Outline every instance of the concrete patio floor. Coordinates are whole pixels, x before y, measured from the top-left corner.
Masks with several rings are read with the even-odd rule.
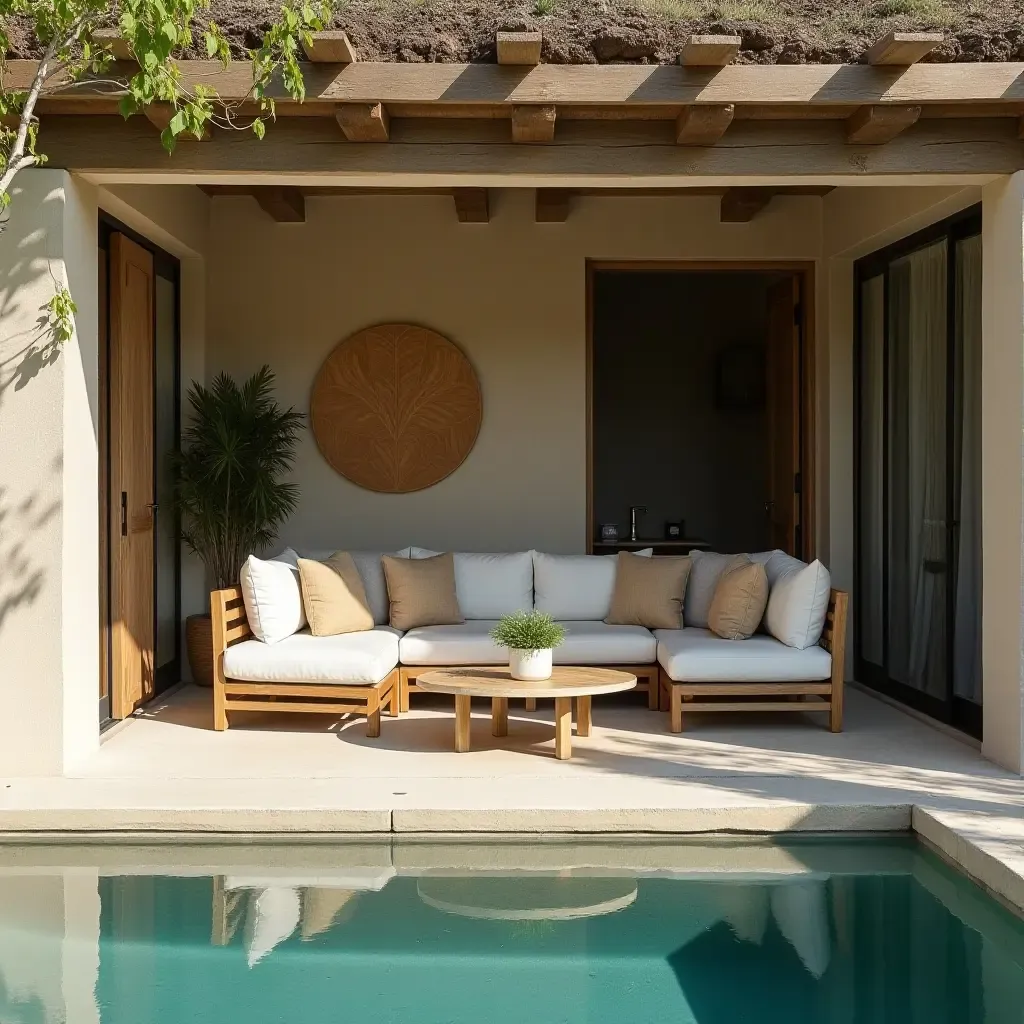
[[[595,701],[593,735],[574,739],[572,760],[555,761],[551,705],[531,713],[511,707],[508,738],[491,737],[488,703],[474,704],[472,750],[460,755],[453,751],[454,722],[449,699],[419,696],[410,714],[383,720],[379,739],[367,739],[364,719],[238,714],[226,734],[211,731],[210,692],[187,685],[159,701],[106,737],[97,755],[70,778],[7,780],[0,789],[0,831],[311,832],[648,832],[915,831],[995,893],[1024,908],[1024,781],[985,760],[969,745],[857,690],[849,689],[845,732],[829,734],[822,715],[700,715],[681,736],[668,733],[666,715],[649,711],[635,693]]]

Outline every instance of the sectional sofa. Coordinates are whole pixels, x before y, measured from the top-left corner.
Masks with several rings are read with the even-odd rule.
[[[214,641],[214,727],[225,730],[230,712],[262,710],[365,713],[368,736],[379,736],[381,710],[397,715],[408,708],[418,675],[427,668],[507,664],[507,651],[494,645],[488,633],[503,614],[536,607],[566,626],[566,642],[554,651],[555,664],[618,666],[635,674],[651,708],[671,711],[671,729],[681,730],[683,710],[821,710],[829,713],[832,731],[841,729],[845,595],[830,589],[827,571],[821,565],[803,599],[820,605],[819,635],[798,635],[796,647],[762,631],[745,640],[724,640],[707,630],[707,616],[715,583],[730,556],[696,551],[684,602],[684,629],[668,630],[606,623],[615,584],[615,556],[555,555],[532,551],[496,554],[454,553],[456,592],[465,623],[425,626],[402,632],[390,627],[388,594],[380,552],[350,552],[363,582],[375,625],[367,631],[315,637],[305,630],[297,579],[297,552],[287,549],[272,560],[281,564],[271,592],[244,596],[241,585],[211,594]],[[784,586],[801,569],[805,578],[812,568],[780,551],[750,555],[765,565],[770,585]],[[437,552],[414,547],[388,553],[409,558],[429,557]],[[310,550],[301,556],[322,560],[334,552]],[[246,609],[259,616],[255,632]],[[275,638],[269,643],[255,638],[257,634]]]

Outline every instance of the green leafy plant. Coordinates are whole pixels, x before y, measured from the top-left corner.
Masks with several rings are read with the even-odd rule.
[[[537,611],[517,611],[503,616],[491,631],[490,636],[498,646],[519,650],[541,650],[559,647],[565,639],[565,629],[553,620],[551,616]]]
[[[266,365],[240,386],[225,374],[219,374],[208,389],[194,382],[188,394],[193,418],[182,434],[182,450],[173,456],[176,504],[182,520],[181,536],[208,567],[218,589],[236,584],[241,565],[249,554],[263,550],[275,539],[279,527],[298,503],[298,487],[280,478],[292,465],[304,416],[291,409],[283,410],[273,399],[274,374]]]

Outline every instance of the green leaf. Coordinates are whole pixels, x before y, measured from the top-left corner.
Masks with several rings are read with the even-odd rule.
[[[265,135],[265,125],[261,118],[255,118],[252,124],[252,128],[254,133],[259,140],[263,139]]]

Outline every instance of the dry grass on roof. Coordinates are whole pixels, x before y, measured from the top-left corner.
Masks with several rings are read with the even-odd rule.
[[[495,60],[494,37],[497,29],[538,28],[544,32],[543,61],[551,63],[668,63],[674,61],[683,41],[693,32],[736,33],[743,39],[740,62],[770,64],[855,63],[869,44],[888,30],[944,30],[948,41],[928,58],[943,61],[1024,61],[1024,0],[696,0],[430,0],[335,0],[333,26],[347,29],[363,60],[418,62],[485,62]],[[258,43],[261,33],[279,11],[281,0],[211,0],[211,14],[227,35],[238,55]],[[24,31],[12,33],[12,56],[35,57],[33,42]]]

